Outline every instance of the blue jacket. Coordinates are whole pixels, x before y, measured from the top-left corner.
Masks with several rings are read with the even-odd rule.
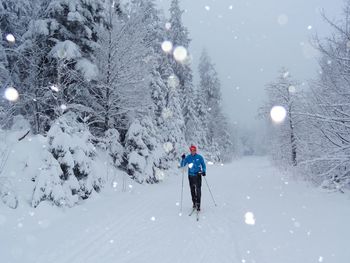
[[[198,154],[192,155],[190,154],[185,157],[185,159],[182,159],[180,164],[182,168],[188,164],[189,165],[188,170],[189,177],[190,176],[196,176],[199,171],[206,173],[206,165],[202,156]]]

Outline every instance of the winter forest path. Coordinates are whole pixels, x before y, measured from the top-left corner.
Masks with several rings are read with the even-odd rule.
[[[118,187],[95,197],[80,206],[62,211],[42,204],[35,210],[22,211],[22,216],[15,211],[4,215],[2,207],[0,209],[0,262],[71,263],[85,263],[140,262],[159,263],[188,262],[251,263],[346,262],[350,259],[350,251],[348,247],[350,236],[349,224],[350,220],[349,198],[344,195],[323,193],[319,190],[308,187],[302,182],[295,182],[279,174],[264,157],[252,157],[235,161],[231,164],[220,166],[208,166],[207,179],[218,205],[214,206],[208,189],[204,181],[202,187],[202,210],[199,223],[193,214],[190,218],[191,204],[187,176],[184,181],[183,213],[180,217],[181,170],[177,176],[170,176],[160,185],[130,185],[127,192],[122,192]],[[253,213],[255,217],[245,222],[247,212]]]

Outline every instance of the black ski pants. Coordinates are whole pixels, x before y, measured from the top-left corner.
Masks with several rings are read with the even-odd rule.
[[[201,198],[201,189],[202,179],[200,174],[199,174],[195,176],[193,176],[189,175],[189,182],[191,193],[193,205],[197,207],[198,208],[200,208]]]

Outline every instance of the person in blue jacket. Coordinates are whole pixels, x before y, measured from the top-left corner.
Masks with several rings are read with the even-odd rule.
[[[187,155],[183,154],[182,157],[181,163],[181,167],[188,165],[188,175],[191,194],[193,205],[193,209],[197,209],[197,211],[200,211],[201,197],[201,186],[202,180],[201,176],[206,176],[206,167],[204,159],[201,155],[197,154],[197,150],[196,146],[192,145],[191,144],[190,150],[191,154]]]

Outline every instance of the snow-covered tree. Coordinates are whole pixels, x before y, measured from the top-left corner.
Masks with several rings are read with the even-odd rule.
[[[19,60],[21,59],[21,52],[17,49],[23,41],[22,36],[28,27],[29,22],[33,14],[37,2],[36,0],[31,3],[26,0],[13,1],[3,0],[0,3],[0,31],[1,35],[0,48],[0,88],[3,89],[10,87],[14,87],[22,93],[20,78],[23,69],[20,66]],[[2,101],[1,105],[2,109],[5,113],[6,118],[5,122],[9,125],[13,116],[20,113],[16,105]]]
[[[144,40],[147,33],[142,22],[142,17],[140,13],[135,13],[129,18],[120,17],[113,5],[108,5],[105,11],[107,26],[98,26],[99,47],[95,52],[96,62],[100,73],[97,84],[91,90],[91,94],[95,99],[91,106],[94,108],[90,122],[94,129],[99,129],[103,132],[111,128],[116,128],[124,134],[130,124],[127,115],[132,114],[136,109],[145,108],[150,104],[150,93],[148,85],[149,81],[150,62],[145,59],[145,55],[147,52],[147,46]]]
[[[233,154],[234,148],[233,150],[232,132],[227,120],[222,111],[221,90],[221,86],[217,71],[206,50],[203,50],[199,63],[199,76],[200,80],[197,98],[197,113],[200,119],[200,124],[205,130],[205,140],[203,140],[204,146],[207,152],[211,154],[211,158],[214,159],[229,160]]]
[[[99,192],[103,186],[106,180],[105,176],[97,171],[93,162],[96,155],[96,151],[92,141],[93,138],[85,124],[79,123],[77,115],[72,113],[67,113],[63,115],[53,124],[48,133],[50,149],[51,153],[58,162],[61,168],[62,172],[60,179],[64,181],[64,186],[69,188],[73,195],[77,195],[81,198],[86,199],[94,191]]]
[[[19,0],[15,1],[11,0],[0,0],[0,12],[1,16],[0,23],[0,27],[5,34],[12,34],[18,42],[20,38],[25,31],[27,27],[29,21],[32,14],[33,9],[37,4],[39,0],[31,0],[33,1],[25,0]]]
[[[198,136],[198,128],[197,128],[199,121],[194,109],[195,107],[194,101],[196,96],[193,84],[193,75],[190,63],[189,45],[190,41],[188,29],[183,25],[182,16],[184,12],[180,7],[179,0],[172,0],[171,5],[169,10],[170,14],[169,25],[170,23],[170,28],[167,32],[168,40],[171,41],[174,48],[173,53],[168,56],[174,74],[179,80],[178,86],[182,111],[184,117],[185,131],[185,137],[188,143],[196,143]],[[176,58],[176,49],[180,47],[187,55],[184,61]]]
[[[127,170],[133,179],[140,183],[146,182],[151,183],[158,182],[163,177],[158,168],[161,168],[161,157],[164,156],[164,151],[159,145],[157,140],[156,131],[154,127],[153,122],[149,117],[144,116],[141,118],[136,118],[128,130],[125,141],[126,157],[128,161]]]
[[[180,8],[180,1],[178,0],[172,0],[171,5],[169,10],[170,14],[170,20],[169,18],[170,26],[169,35],[170,39],[168,39],[172,41],[174,47],[181,46],[188,48],[190,43],[189,33],[188,29],[184,26],[182,20],[182,16],[184,12],[185,11]]]
[[[62,170],[59,163],[53,157],[49,152],[46,157],[43,161],[44,166],[40,170],[40,171],[35,179],[35,184],[31,203],[33,207],[37,207],[42,201],[49,201],[58,206],[66,206],[64,205],[73,206],[78,200],[78,196],[73,193],[72,189],[68,189],[64,187],[64,183],[60,176],[62,174]],[[78,188],[78,184],[74,181],[75,185],[74,189]]]
[[[343,18],[338,22],[333,22],[324,15],[323,16],[325,20],[331,27],[333,31],[332,35],[324,40],[316,39],[316,46],[319,50],[322,56],[320,60],[321,73],[316,81],[312,84],[312,91],[309,96],[309,109],[305,117],[307,118],[310,125],[309,133],[312,137],[309,143],[308,151],[305,151],[302,164],[311,176],[309,179],[330,189],[341,190],[350,186],[350,174],[349,151],[350,133],[349,118],[350,114],[349,93],[348,89],[350,82],[350,46],[349,42],[350,36],[350,1],[346,1],[343,11]]]
[[[282,107],[280,115],[283,115],[285,110],[286,115],[285,119],[280,121],[282,123],[271,122],[270,131],[270,137],[271,145],[270,143],[273,158],[278,162],[282,162],[282,164],[286,164],[296,166],[298,161],[298,157],[297,155],[300,150],[298,147],[297,123],[299,122],[298,112],[300,108],[299,104],[301,103],[300,86],[291,76],[289,72],[285,69],[281,69],[278,77],[276,81],[269,83],[266,87],[268,101],[262,109],[264,116],[270,121],[270,112],[275,106]]]

